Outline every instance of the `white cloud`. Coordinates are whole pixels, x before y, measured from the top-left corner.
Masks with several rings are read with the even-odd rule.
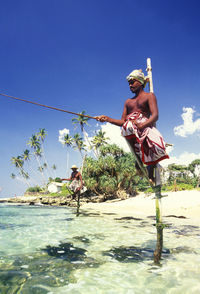
[[[64,145],[65,144],[64,140],[64,136],[68,134],[69,134],[69,129],[64,128],[63,130],[59,130],[59,139],[58,139],[60,143]]]
[[[93,137],[89,137],[88,133],[84,130],[83,133],[84,139],[84,143],[86,147],[86,149],[89,154],[93,152],[96,157],[96,155],[95,151],[92,147],[92,142],[91,142],[93,139]],[[95,133],[94,134],[95,136]]]
[[[95,136],[97,132],[101,129],[104,133],[105,131],[105,137],[109,138],[107,142],[110,144],[115,144],[124,150],[124,151],[129,152],[130,150],[126,141],[121,135],[121,128],[117,126],[113,125],[109,123],[104,123],[106,124],[99,124],[95,126],[101,128],[95,130],[93,135]],[[92,152],[92,151],[88,142],[89,141],[90,143],[93,139],[93,137],[89,137],[87,133],[85,133],[84,136],[84,143],[86,146],[88,152]],[[86,138],[87,135],[87,140]]]
[[[200,152],[199,154],[191,153],[190,153],[186,151],[185,151],[178,156],[179,157],[174,156],[170,156],[170,158],[162,161],[159,163],[164,167],[168,166],[170,164],[174,163],[180,165],[178,164],[182,165],[186,165],[186,166],[192,162],[192,161],[196,159],[200,159]]]
[[[166,149],[167,154],[169,155],[174,149],[174,147],[172,146],[167,146]]]
[[[196,111],[192,108],[188,107],[183,107],[183,112],[181,116],[183,120],[183,124],[175,127],[174,130],[174,134],[177,136],[186,137],[195,133],[200,131],[200,119],[195,119],[197,120],[193,121],[193,116]]]
[[[125,138],[121,135],[121,128],[118,126],[113,125],[109,123],[107,123],[103,125],[102,124],[101,128],[104,133],[105,131],[105,137],[109,137],[109,144],[115,144],[117,145],[124,150],[124,151],[129,152],[130,150],[127,143],[126,142]]]

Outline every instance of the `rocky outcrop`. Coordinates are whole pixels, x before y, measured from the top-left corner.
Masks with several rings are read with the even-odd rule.
[[[72,199],[72,195],[60,196],[53,196],[46,194],[36,193],[32,193],[28,192],[30,193],[23,195],[25,196],[10,198],[4,199],[0,199],[0,203],[3,202],[16,204],[37,205],[42,205],[61,206],[65,206],[76,207],[77,205],[77,199]],[[117,191],[116,195],[93,195],[85,194],[81,195],[80,199],[80,203],[81,205],[85,203],[92,202],[96,203],[103,202],[115,199],[120,200],[122,200],[131,197],[124,190],[121,190]]]
[[[65,206],[76,207],[77,205],[77,200],[72,198],[71,196],[50,196],[42,195],[38,195],[36,196],[25,196],[10,198],[0,200],[0,202],[15,204],[38,205],[42,205],[61,206]],[[91,202],[98,202],[99,197],[95,195],[94,196],[86,197],[81,197],[80,200],[81,204]]]

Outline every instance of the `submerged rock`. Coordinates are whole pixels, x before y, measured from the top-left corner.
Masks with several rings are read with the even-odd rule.
[[[57,246],[53,246],[49,245],[37,252],[30,255],[10,256],[8,261],[0,264],[0,293],[3,294],[43,294],[50,292],[50,287],[58,287],[66,285],[69,283],[74,283],[76,280],[73,274],[74,270],[82,268],[98,267],[101,263],[94,259],[86,256],[86,249],[76,247],[71,243],[62,243]],[[83,237],[80,238],[84,241]]]
[[[126,220],[135,220],[139,221],[143,219],[139,218],[133,217],[130,217],[126,216],[128,217],[115,218],[115,220],[123,220],[121,221]]]
[[[132,246],[130,247],[125,247],[121,246],[121,247],[114,248],[108,251],[105,251],[103,254],[111,257],[121,262],[137,262],[142,261],[148,259],[148,260],[153,259],[153,249],[149,248],[141,248]]]
[[[87,238],[84,236],[77,236],[72,239],[74,239],[82,242],[88,244],[92,242]]]
[[[103,254],[104,255],[112,257],[112,259],[116,259],[117,261],[125,263],[134,262],[141,262],[145,260],[153,260],[154,249],[150,248],[144,248],[132,246],[128,247],[126,247],[120,246],[122,247],[117,247],[110,249],[112,250],[104,251]],[[171,252],[167,249],[163,249],[162,254],[169,255],[170,253]]]
[[[86,250],[81,248],[75,247],[70,243],[61,243],[60,245],[56,246],[51,246],[49,244],[46,248],[42,249],[45,253],[46,251],[49,256],[55,256],[53,257],[61,258],[68,261],[72,261],[83,260],[86,255],[85,256]]]

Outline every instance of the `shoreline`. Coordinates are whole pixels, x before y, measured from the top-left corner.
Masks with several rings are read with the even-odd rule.
[[[38,194],[36,195],[30,195],[18,196],[10,198],[0,198],[0,203],[5,203],[12,205],[29,205],[42,206],[42,205],[46,206],[67,207],[76,207],[77,205],[77,201],[71,199],[71,195],[63,196],[51,196]],[[81,205],[88,202],[97,202],[101,198],[98,196],[91,196],[90,198],[86,197],[82,197],[81,200]]]
[[[80,204],[80,210],[90,212],[97,212],[101,214],[116,214],[120,216],[128,217],[132,216],[137,217],[142,217],[155,216],[155,199],[154,194],[150,194],[148,197],[145,193],[141,193],[135,197],[131,197],[124,200],[120,199],[108,200],[103,202],[98,201],[99,196],[95,197],[95,201],[91,199],[91,201],[87,198],[82,198]],[[171,216],[172,217],[186,218],[191,220],[200,226],[200,190],[184,190],[186,191],[168,192],[163,194],[168,196],[161,198],[162,208],[162,213],[163,217]],[[66,197],[53,197],[41,196],[24,196],[13,198],[0,198],[0,203],[18,205],[54,206],[55,207],[76,207],[77,202]]]

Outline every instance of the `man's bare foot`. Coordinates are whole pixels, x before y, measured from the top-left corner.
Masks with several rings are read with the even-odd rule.
[[[152,184],[150,185],[155,185],[155,181],[153,179],[149,179],[149,182]]]

